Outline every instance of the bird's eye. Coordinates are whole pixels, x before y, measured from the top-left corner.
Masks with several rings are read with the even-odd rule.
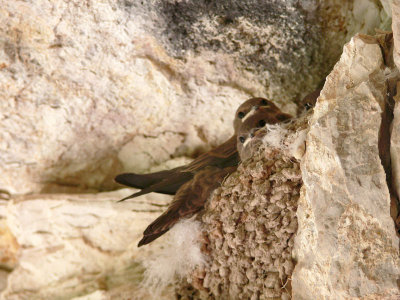
[[[268,104],[267,100],[263,99],[262,101],[261,99],[261,105],[263,106],[267,106]]]
[[[261,120],[258,122],[258,126],[260,127],[264,127],[266,125],[266,121],[265,120]]]
[[[243,112],[239,112],[238,114],[238,118],[241,119],[245,116],[245,113]]]
[[[305,109],[308,110],[312,108],[312,104],[308,102],[304,104]]]
[[[245,142],[245,137],[241,136],[240,135],[239,140],[242,144],[243,143]]]

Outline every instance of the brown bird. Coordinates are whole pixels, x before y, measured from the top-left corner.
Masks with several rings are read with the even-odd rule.
[[[237,164],[222,168],[214,166],[207,166],[195,173],[193,178],[182,185],[177,191],[172,202],[165,213],[164,213],[148,226],[144,232],[144,236],[138,245],[139,247],[149,243],[157,238],[166,232],[182,218],[189,218],[199,211],[203,209],[204,205],[214,189],[220,185],[225,177],[234,172],[237,168]],[[290,119],[290,115],[283,113],[275,106],[271,105],[269,108],[263,107],[259,108],[241,124],[238,130],[239,135],[237,139],[238,147],[240,147],[253,137],[257,131],[268,123],[273,124]]]
[[[169,183],[174,188],[176,193],[173,200],[166,211],[146,228],[144,232],[144,236],[138,245],[139,247],[151,242],[166,232],[182,218],[189,218],[201,210],[214,189],[220,185],[225,177],[236,170],[239,160],[238,153],[236,147],[237,141],[236,134],[231,138],[220,146],[200,156],[190,164],[172,170],[153,173],[157,175],[155,181],[150,187],[145,189],[122,200],[153,191],[165,190]],[[273,103],[265,99],[259,98],[253,99],[247,101],[239,107],[236,113],[235,123],[235,131],[239,131],[242,136],[249,136],[257,128],[263,127],[267,123],[275,123],[285,120],[290,116],[281,112]],[[169,177],[164,177],[167,173]],[[173,192],[172,187],[169,191]],[[145,174],[144,176],[153,174]],[[142,176],[134,174],[136,176]]]
[[[237,166],[233,166],[221,169],[216,167],[207,166],[195,174],[192,180],[185,183],[179,188],[167,210],[147,227],[143,234],[143,238],[138,242],[138,247],[149,243],[161,236],[180,220],[183,218],[189,218],[201,210],[213,191],[215,189],[220,185],[225,177],[236,170]]]
[[[246,159],[250,155],[244,155],[246,148],[253,139],[253,138],[257,138],[257,132],[263,127],[267,124],[274,124],[282,122],[289,121],[292,117],[291,115],[281,112],[276,106],[272,108],[260,108],[254,115],[243,122],[238,131],[237,136],[237,150],[239,154],[242,161]]]
[[[319,96],[321,91],[321,89],[318,89],[305,96],[300,102],[298,106],[298,114],[299,114],[305,111],[308,111],[314,107]]]
[[[277,108],[274,103],[266,99],[262,98],[251,98],[246,101],[239,106],[235,114],[234,124],[234,128],[235,134],[237,133],[242,123],[250,116],[255,113],[258,109],[259,108],[270,108],[273,110],[277,109]]]
[[[124,185],[140,189],[140,191],[120,200],[122,201],[152,192],[156,192],[173,195],[185,183],[192,179],[197,172],[208,166],[214,166],[222,169],[228,167],[237,165],[239,161],[236,145],[236,131],[240,128],[241,124],[261,108],[270,109],[273,111],[279,110],[272,102],[262,98],[251,98],[240,105],[235,114],[234,125],[235,132],[233,136],[221,145],[201,155],[189,164],[169,170],[146,174],[124,173],[116,176],[115,181]]]

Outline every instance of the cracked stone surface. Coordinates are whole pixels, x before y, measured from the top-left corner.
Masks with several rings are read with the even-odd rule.
[[[390,216],[390,197],[383,168],[379,157],[378,144],[378,136],[387,90],[385,72],[391,71],[385,68],[380,47],[377,43],[366,43],[362,37],[356,36],[345,47],[340,60],[328,77],[315,108],[306,142],[307,150],[301,164],[304,189],[299,201],[298,214],[299,229],[295,239],[295,256],[297,263],[292,277],[293,295],[296,299],[311,299],[322,296],[328,299],[358,298],[393,299],[400,296],[397,283],[400,274],[399,247],[399,240],[396,235],[393,220]]]
[[[372,33],[375,28],[388,29],[392,12],[396,54],[400,53],[398,29],[399,1],[356,0],[352,1],[331,0],[320,3],[316,0],[268,1],[258,6],[251,1],[180,1],[170,0],[86,1],[42,0],[32,1],[0,1],[0,299],[132,299],[140,293],[146,300],[151,292],[140,288],[143,270],[142,261],[161,252],[162,239],[140,249],[136,245],[145,227],[160,214],[170,197],[150,195],[122,205],[115,202],[133,191],[100,192],[117,187],[112,181],[115,174],[125,171],[143,172],[175,167],[201,152],[224,141],[232,132],[233,113],[240,103],[251,96],[267,96],[290,114],[296,111],[296,101],[322,83],[342,52],[343,45],[357,32]],[[365,44],[358,37],[345,47],[342,59],[328,78],[310,126],[305,159],[301,164],[304,186],[300,192],[297,215],[299,232],[294,245],[297,264],[292,275],[292,293],[296,299],[353,297],[363,299],[398,299],[395,278],[399,278],[398,241],[388,211],[388,192],[376,145],[387,70],[383,66],[378,45]],[[270,286],[277,295],[278,281],[290,278],[293,267],[289,248],[284,248],[286,268],[275,265],[278,276],[271,276]],[[399,167],[399,109],[396,102],[392,136],[392,164]],[[243,164],[241,176],[259,176],[258,170]],[[304,147],[298,147],[290,155],[299,159],[303,156]],[[295,167],[293,161],[285,161],[286,153],[276,161]],[[232,278],[236,291],[245,277]],[[166,289],[162,299],[172,299],[175,292]],[[260,193],[263,185],[251,184]],[[285,235],[283,222],[278,226]],[[255,270],[248,268],[250,279]],[[399,178],[396,167],[393,176]]]
[[[2,202],[0,207],[1,221],[6,223],[8,231],[12,233],[12,246],[5,249],[14,249],[13,253],[2,253],[2,263],[7,265],[12,272],[8,276],[8,283],[1,295],[2,299],[69,299],[87,292],[98,290],[99,298],[102,290],[111,290],[106,297],[113,295],[119,299],[130,299],[133,292],[138,290],[143,267],[138,263],[161,246],[161,243],[154,243],[151,248],[137,248],[136,244],[147,224],[164,210],[159,205],[168,203],[169,196],[157,195],[150,200],[146,198],[133,202],[116,204],[116,200],[129,194],[131,190],[126,190],[115,192],[81,195],[55,195],[23,196],[16,198],[9,202]],[[5,237],[4,231],[0,245],[4,247]],[[8,261],[4,261],[4,257],[9,257]],[[156,201],[157,206],[151,204]]]
[[[64,192],[116,188],[112,180],[115,174],[125,171],[143,172],[170,159],[192,155],[224,141],[232,132],[233,113],[239,104],[251,96],[265,96],[271,98],[289,112],[294,112],[296,108],[292,101],[311,91],[321,83],[341,53],[342,45],[356,32],[368,32],[380,27],[385,17],[384,10],[374,1],[327,1],[317,5],[317,0],[256,2],[250,1],[163,1],[55,1],[42,0],[33,2],[19,1],[1,1],[0,16],[0,170],[0,188],[14,194],[37,192]]]
[[[396,189],[397,195],[400,195],[400,107],[399,94],[395,99],[394,116],[392,125],[391,140],[391,151],[392,167],[394,187]],[[400,67],[400,55],[399,57],[400,49],[400,25],[399,21],[400,13],[400,1],[392,1],[392,10],[394,18],[393,24],[394,48],[394,62],[399,70]],[[396,90],[400,90],[398,86]]]

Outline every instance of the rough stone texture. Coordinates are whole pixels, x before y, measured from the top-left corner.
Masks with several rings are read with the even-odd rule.
[[[131,190],[123,190],[116,192],[81,195],[55,195],[23,196],[1,204],[0,211],[12,235],[12,247],[6,246],[3,241],[7,235],[2,234],[1,248],[2,262],[15,269],[8,275],[8,283],[1,295],[1,299],[68,299],[94,290],[105,290],[103,295],[113,295],[119,299],[131,299],[133,293],[137,293],[143,268],[138,262],[158,249],[162,243],[154,243],[151,248],[137,248],[136,244],[147,224],[164,209],[158,205],[167,203],[170,197],[160,195],[152,199],[157,202],[158,206],[143,198],[139,201],[123,203],[115,203],[118,199],[129,194]],[[4,253],[3,246],[8,250],[15,249],[15,253]],[[17,256],[18,264],[14,263]]]
[[[266,96],[285,106],[288,111],[295,111],[295,106],[288,101],[310,92],[321,82],[336,60],[345,41],[356,32],[369,32],[382,24],[383,9],[374,1],[332,1],[302,0],[254,2],[241,0],[225,2],[200,0],[118,1],[1,1],[0,6],[0,183],[0,187],[15,195],[32,192],[75,191],[91,188],[95,190],[116,187],[112,180],[116,173],[129,170],[141,172],[175,157],[190,156],[227,138],[232,132],[231,124],[234,109],[249,96]],[[61,190],[60,184],[71,187]]]
[[[301,165],[305,191],[299,201],[298,215],[299,221],[299,230],[295,240],[295,255],[297,263],[292,279],[293,295],[295,299],[311,299],[323,297],[327,299],[340,299],[354,297],[400,297],[397,283],[400,273],[398,238],[395,233],[393,220],[390,216],[390,198],[384,171],[380,161],[378,149],[378,136],[387,89],[384,64],[381,50],[378,44],[364,42],[363,38],[356,36],[345,47],[340,60],[326,80],[325,86],[315,108],[306,142],[307,150]]]
[[[391,152],[392,165],[393,177],[394,187],[396,191],[397,195],[400,195],[400,103],[399,98],[397,98],[394,110],[394,117],[392,125],[391,146],[390,152]]]
[[[269,1],[258,6],[251,1],[93,1],[0,1],[0,174],[0,253],[1,257],[0,286],[2,299],[114,299],[131,299],[137,296],[143,269],[140,261],[160,252],[162,238],[146,248],[137,249],[136,245],[144,228],[163,210],[149,203],[166,203],[156,195],[121,205],[112,203],[129,193],[122,191],[118,193],[10,196],[23,193],[95,191],[113,187],[112,178],[118,171],[145,171],[156,166],[169,168],[184,162],[186,156],[191,156],[226,139],[232,131],[233,112],[242,101],[251,96],[268,96],[288,112],[295,112],[295,105],[288,101],[312,91],[324,78],[342,51],[343,43],[357,32],[369,33],[376,28],[388,29],[388,1],[383,1],[385,11],[376,0],[284,1]],[[300,234],[297,255],[302,283],[297,276],[295,296],[307,298],[306,286],[313,295],[336,299],[342,295],[357,295],[356,284],[365,298],[375,299],[394,288],[393,276],[398,250],[387,211],[387,193],[376,150],[376,126],[379,122],[379,107],[364,90],[381,82],[380,58],[375,46],[367,45],[365,51],[357,52],[357,60],[347,60],[347,73],[332,75],[325,86],[324,100],[318,105],[315,120],[323,119],[325,112],[342,115],[337,127],[319,127],[326,123],[313,121],[314,131],[333,135],[335,139],[324,136],[341,155],[331,157],[326,148],[312,143],[306,166],[312,162],[343,167],[324,182],[329,186],[341,174],[360,180],[350,206],[346,193],[325,213],[323,207],[312,214],[314,205],[325,205],[330,198],[316,196],[325,186],[315,185],[308,175],[300,200]],[[350,171],[349,161],[355,156],[343,159],[346,149],[356,149],[357,163],[370,158],[379,187],[370,184],[370,176],[351,177],[353,173],[363,172],[362,164]],[[370,140],[358,131],[347,136],[342,129],[354,130],[350,112],[362,117]],[[396,46],[398,42],[398,1],[392,1]],[[376,61],[376,73],[365,82],[368,70],[359,67]],[[333,80],[334,76],[347,79],[351,75],[355,87]],[[398,129],[395,124],[392,137],[393,151],[397,151]],[[338,221],[334,208],[340,209],[342,201],[346,208]],[[332,261],[320,256],[326,251],[336,251]],[[301,146],[292,153],[297,158],[302,156]],[[278,265],[283,280],[289,275]],[[338,262],[327,274],[330,262]],[[141,299],[147,299],[146,291],[141,290]],[[170,299],[172,294],[167,290],[164,296]],[[366,223],[371,229],[365,236]],[[398,124],[398,107],[394,123]],[[338,187],[345,188],[344,180]],[[359,193],[363,186],[366,194]]]
[[[394,50],[394,55],[393,53],[395,63],[398,69],[400,69],[400,1],[398,0],[391,0],[391,9],[393,18],[392,27],[394,38],[395,49]]]
[[[393,186],[399,198],[400,194],[400,105],[400,96],[399,92],[397,92],[395,99],[395,105],[393,113],[394,117],[393,118],[391,134],[391,146],[390,150],[393,181]],[[400,64],[399,48],[400,46],[400,25],[399,21],[400,13],[400,1],[392,1],[392,10],[395,17],[393,24],[394,48],[393,54],[394,58],[394,62],[399,70]],[[397,83],[397,90],[400,91],[399,85]],[[400,215],[397,220],[400,225]]]

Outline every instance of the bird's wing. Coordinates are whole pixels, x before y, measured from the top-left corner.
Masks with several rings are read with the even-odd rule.
[[[146,174],[126,173],[120,174],[115,177],[115,181],[120,184],[139,189],[144,189],[149,187],[167,178],[169,178],[175,174],[180,172],[180,167],[174,169],[151,173]],[[167,194],[175,194],[177,190],[181,185],[175,186],[172,185],[160,188],[157,192]]]
[[[127,197],[119,200],[119,202],[153,192],[168,194],[175,194],[182,185],[193,178],[194,174],[207,167],[210,166],[221,168],[232,166],[236,166],[239,162],[239,157],[236,146],[236,136],[232,136],[229,140],[217,147],[201,155],[188,165],[179,167],[171,170],[162,171],[154,173],[144,174],[126,173],[118,175],[115,179],[118,183],[133,187],[142,189],[142,190]]]
[[[239,162],[236,145],[236,136],[234,135],[228,140],[222,144],[215,148],[203,154],[198,157],[193,161],[182,169],[182,171],[187,172],[195,172],[204,168],[207,166],[213,166],[217,167],[222,168],[230,166],[237,165]]]
[[[166,194],[175,194],[182,185],[193,178],[193,173],[187,172],[174,172],[168,177],[145,188],[140,191],[133,194],[118,201],[119,202],[153,192],[158,192]]]
[[[203,204],[201,199],[199,200],[193,190],[193,180],[183,184],[176,194],[167,211],[150,224],[146,229],[143,234],[144,235],[140,242],[138,243],[138,247],[147,244],[151,242],[166,232],[177,222],[182,218],[186,216],[191,216],[201,208]]]
[[[186,183],[179,189],[169,207],[163,214],[150,224],[144,232],[144,236],[138,245],[139,247],[149,243],[168,231],[171,227],[181,219],[190,217],[203,208],[205,203],[213,190],[220,185],[224,178],[229,174],[235,171],[237,167],[232,167],[221,169],[214,167],[207,167],[207,169],[198,172],[193,179]]]

